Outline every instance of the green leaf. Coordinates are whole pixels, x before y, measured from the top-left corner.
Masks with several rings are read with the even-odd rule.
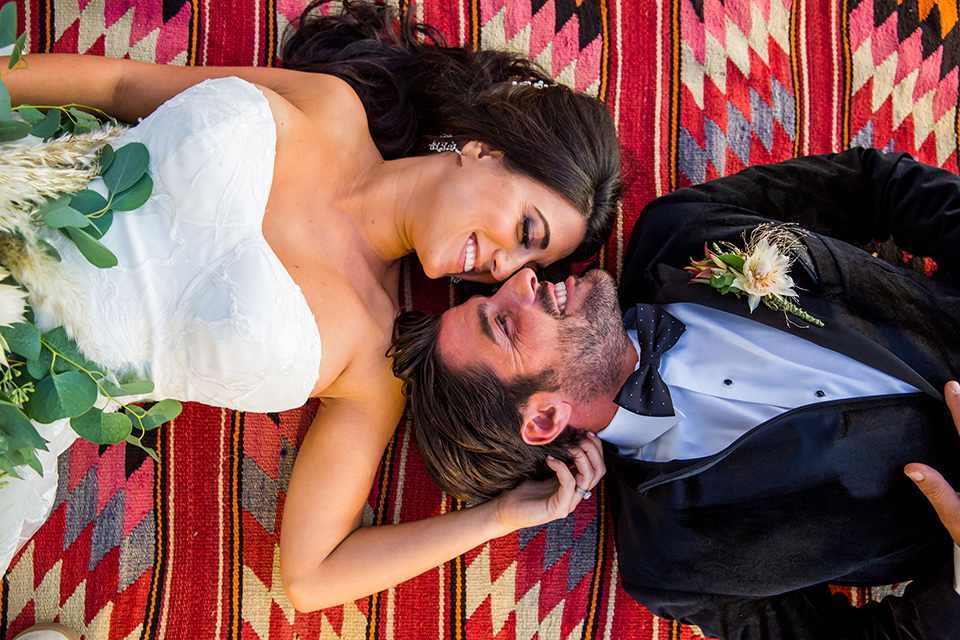
[[[86,440],[99,444],[113,444],[125,441],[132,434],[132,424],[130,418],[121,413],[104,412],[98,408],[93,408],[80,416],[71,418],[70,423],[75,432]]]
[[[57,356],[53,371],[57,373],[76,370],[79,365],[88,369],[102,370],[96,365],[88,361],[76,345],[74,341],[67,336],[66,332],[61,325],[45,333],[41,337],[47,348],[43,352],[55,352]],[[75,364],[69,364],[68,360]]]
[[[109,268],[117,265],[118,261],[115,255],[95,238],[91,235],[83,230],[68,226],[65,230],[69,236],[75,243],[78,249],[90,263],[99,268]]]
[[[75,119],[74,129],[73,130],[75,134],[87,133],[91,131],[97,130],[101,127],[99,120],[93,116],[76,108],[69,108],[70,113]]]
[[[112,209],[119,211],[131,211],[136,209],[143,205],[149,198],[153,189],[153,182],[150,176],[145,173],[134,185],[114,196],[112,203]]]
[[[129,143],[116,150],[114,158],[110,166],[103,175],[104,182],[112,193],[118,193],[132,186],[146,173],[149,163],[149,154],[145,146],[141,143]]]
[[[0,402],[0,429],[10,441],[9,446],[14,449],[26,446],[47,450],[46,443],[22,410],[12,403]]]
[[[14,43],[16,39],[17,29],[17,23],[16,6],[14,2],[9,2],[0,7],[0,48],[8,46]]]
[[[106,143],[101,149],[99,153],[98,163],[99,167],[99,175],[103,175],[108,170],[112,163],[115,156],[115,152],[112,146]]]
[[[0,119],[6,120],[10,117],[11,101],[8,89],[5,84],[0,79]]]
[[[4,455],[0,455],[0,470],[6,473],[10,476],[21,480],[21,476],[15,471],[15,466],[9,457],[13,455],[13,452]]]
[[[722,254],[717,256],[721,261],[740,271],[742,271],[745,262],[744,258],[738,255],[730,253]]]
[[[60,374],[54,373],[39,381],[34,392],[29,401],[29,408],[32,418],[41,423],[50,423],[58,419],[82,415],[92,408],[97,398],[97,385],[86,375],[76,371],[68,371]]]
[[[17,109],[17,113],[26,121],[33,123],[35,121],[43,118],[44,114],[34,107],[23,105]]]
[[[36,359],[26,361],[27,371],[34,379],[39,380],[43,378],[51,372],[52,366],[52,354],[50,350],[42,348],[39,357]]]
[[[182,404],[175,400],[169,399],[165,399],[152,406],[147,412],[147,417],[153,418],[157,420],[157,424],[154,426],[159,426],[174,419],[179,416],[182,411]]]
[[[26,33],[22,33],[16,40],[13,47],[8,64],[8,69],[13,69],[22,58],[22,53],[26,38]]]
[[[38,459],[35,450],[30,447],[24,447],[15,452],[14,453],[14,463],[17,464],[16,457],[19,456],[21,461],[18,464],[26,464],[42,477],[43,473],[42,465]]]
[[[95,238],[100,239],[109,229],[112,224],[114,218],[114,214],[110,209],[101,214],[87,218],[92,222],[90,227],[85,228],[85,231],[89,233]]]
[[[45,240],[38,238],[37,240],[41,247],[47,255],[53,259],[58,262],[61,261],[61,257],[59,253],[50,243]]]
[[[136,380],[118,384],[114,384],[107,380],[102,380],[100,384],[105,393],[113,397],[119,397],[133,395],[140,395],[149,393],[154,390],[154,384],[148,380]]]
[[[16,120],[0,120],[0,142],[7,142],[17,140],[22,138],[29,134],[32,127],[29,123]]]
[[[34,324],[22,322],[18,322],[6,327],[0,327],[0,334],[6,341],[9,348],[14,352],[24,357],[28,360],[34,360],[39,357],[41,348],[40,339],[40,333]]]
[[[84,227],[90,224],[90,220],[81,213],[72,207],[68,206],[65,206],[46,212],[43,216],[44,223],[48,226],[55,228],[76,227]]]
[[[6,454],[9,450],[9,443],[8,439],[4,436],[0,435],[0,455]]]
[[[54,135],[59,128],[61,117],[59,109],[49,109],[47,113],[37,122],[33,123],[31,134],[39,138],[47,138]],[[23,115],[22,109],[20,114]]]
[[[104,211],[107,206],[107,200],[101,195],[95,191],[88,189],[84,189],[73,193],[70,197],[70,206],[85,216],[98,213]]]

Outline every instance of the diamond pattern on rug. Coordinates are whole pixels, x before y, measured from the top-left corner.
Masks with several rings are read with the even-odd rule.
[[[774,162],[791,157],[796,131],[796,111],[790,59],[790,20],[791,0],[697,0],[680,0],[681,41],[680,48],[680,76],[681,84],[678,162],[682,184],[697,183],[736,172],[750,165]]]
[[[186,64],[187,53],[191,12],[191,3],[181,0],[167,0],[162,4],[147,5],[136,0],[69,0],[56,10],[54,27],[56,43],[54,51],[72,53],[76,52],[162,63]]]
[[[603,38],[601,12],[602,2],[584,2],[576,0],[535,0],[531,3],[500,0],[480,0],[481,24],[481,42],[484,48],[506,49],[523,54],[538,64],[559,82],[592,95],[597,95],[600,89],[601,61],[604,43]]]
[[[4,615],[9,630],[15,633],[39,621],[59,619],[88,637],[121,638],[139,636],[143,620],[125,614],[129,609],[142,610],[145,606],[155,563],[154,462],[125,444],[102,448],[85,441],[79,441],[58,459],[59,486],[51,518],[14,561],[6,580],[9,590]]]
[[[907,151],[927,162],[957,171],[957,128],[958,64],[960,60],[960,28],[958,24],[956,3],[936,0],[863,0],[851,3],[848,23],[852,67],[850,117],[851,146],[869,146],[890,150]]]

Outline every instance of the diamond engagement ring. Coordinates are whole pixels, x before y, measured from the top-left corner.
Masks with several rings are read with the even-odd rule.
[[[588,499],[592,496],[592,492],[585,490],[582,488],[578,486],[576,486],[576,491],[584,500]]]

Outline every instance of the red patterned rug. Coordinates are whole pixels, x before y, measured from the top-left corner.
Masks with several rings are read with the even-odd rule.
[[[295,450],[316,407],[259,416],[188,404],[181,418],[158,432],[159,465],[131,448],[78,444],[60,459],[60,490],[52,518],[17,557],[0,585],[0,638],[9,639],[36,621],[59,620],[98,640],[140,639],[483,639],[694,638],[696,630],[652,617],[621,591],[603,489],[566,520],[498,539],[400,586],[344,606],[306,615],[295,612],[282,592],[277,569],[278,525]],[[615,117],[625,149],[630,190],[602,264],[618,274],[629,233],[644,203],[679,186],[729,174],[745,166],[858,145],[908,151],[923,161],[957,171],[958,26],[956,0],[726,0],[425,0],[418,6],[400,5],[441,28],[451,41],[518,50],[539,62],[560,81],[603,97]],[[30,51],[80,52],[177,64],[214,65],[266,65],[273,60],[283,28],[305,3],[298,0],[16,0]],[[458,508],[427,479],[410,433],[402,424],[387,451],[365,516],[368,523],[404,522]],[[407,307],[436,311],[457,302],[463,293],[447,284],[426,281],[414,263],[405,267],[401,295]],[[882,596],[883,589],[846,591],[857,603]]]

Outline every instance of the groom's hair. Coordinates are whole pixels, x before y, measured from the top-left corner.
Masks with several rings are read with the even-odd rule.
[[[394,374],[404,382],[404,392],[410,397],[414,430],[427,471],[436,484],[447,493],[471,503],[488,500],[528,479],[544,479],[556,475],[546,464],[547,455],[572,463],[568,448],[584,438],[579,431],[568,428],[550,444],[534,446],[525,443],[521,436],[521,408],[536,391],[557,389],[556,374],[550,370],[505,381],[487,366],[475,365],[457,371],[445,364],[437,343],[441,316],[419,312],[407,312],[399,315],[395,323],[393,345],[388,355],[392,357]]]

